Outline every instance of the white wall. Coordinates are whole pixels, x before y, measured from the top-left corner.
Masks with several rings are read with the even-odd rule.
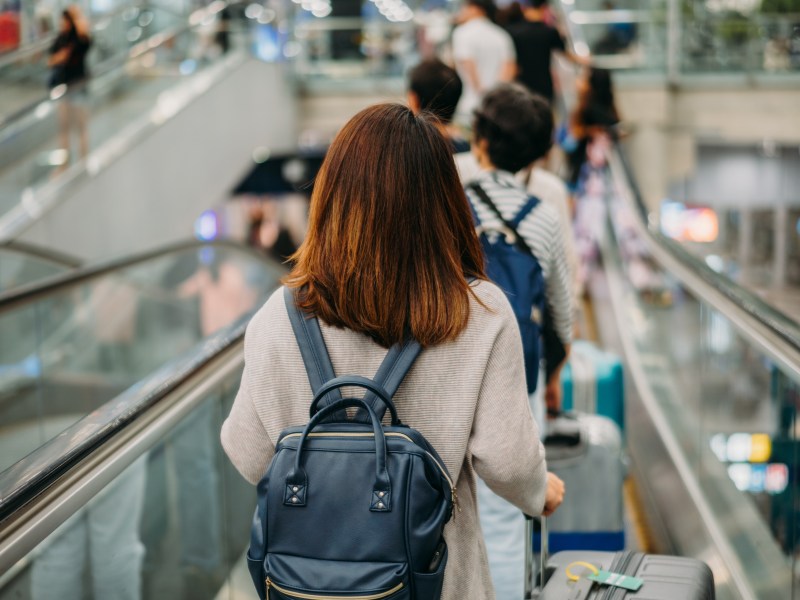
[[[668,192],[670,182],[691,175],[696,167],[696,142],[723,144],[757,144],[766,140],[780,144],[800,144],[800,89],[774,88],[684,88],[673,90],[658,84],[648,86],[621,80],[617,86],[618,105],[624,121],[631,125],[632,133],[626,141],[639,185],[649,206],[654,209]]]
[[[138,252],[191,237],[194,220],[204,210],[222,201],[251,167],[253,148],[264,145],[276,152],[294,150],[297,138],[297,118],[294,94],[280,66],[250,59],[103,170],[78,187],[20,236],[21,240],[53,248],[92,261]]]

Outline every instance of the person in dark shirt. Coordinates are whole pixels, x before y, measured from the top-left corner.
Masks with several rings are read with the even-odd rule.
[[[410,109],[416,114],[424,110],[434,113],[440,120],[440,130],[451,142],[454,154],[470,151],[470,144],[461,134],[459,130],[451,123],[463,91],[462,81],[457,72],[437,59],[429,59],[423,61],[411,70],[409,76],[408,103]]]
[[[551,70],[551,59],[553,51],[561,53],[572,62],[583,65],[588,64],[588,60],[573,53],[567,49],[563,38],[557,29],[547,24],[547,0],[531,0],[531,7],[524,11],[525,20],[518,20],[509,24],[507,29],[514,42],[517,59],[517,80],[531,91],[544,97],[552,104],[554,97],[554,88]]]
[[[88,155],[87,108],[88,95],[86,85],[89,74],[86,64],[86,58],[92,43],[88,25],[77,6],[70,6],[62,12],[60,31],[49,51],[48,65],[52,68],[50,79],[51,96],[55,99],[62,99],[59,103],[59,135],[61,148],[70,150],[70,130],[73,125],[78,129],[81,157]]]
[[[615,102],[610,71],[598,68],[587,68],[577,82],[578,104],[570,117],[568,127],[561,144],[567,156],[569,167],[568,185],[573,191],[577,188],[587,157],[587,149],[592,140],[602,137],[617,138],[620,118]]]

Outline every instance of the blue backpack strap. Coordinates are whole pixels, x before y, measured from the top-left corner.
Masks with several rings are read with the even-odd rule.
[[[514,229],[517,229],[524,219],[539,205],[540,201],[537,197],[530,195],[525,205],[521,208],[517,214],[510,222],[513,225]]]
[[[285,286],[284,295],[287,311],[304,363],[312,390],[315,395],[328,382],[336,377],[319,325],[318,318],[306,315],[296,306],[296,292]],[[380,366],[373,379],[378,384],[388,393],[389,399],[394,395],[422,349],[418,342],[409,338],[406,342],[392,346]],[[368,392],[364,398],[372,407],[381,420],[387,409],[385,402],[372,392]],[[328,392],[316,407],[320,409],[342,398],[340,391],[336,389]],[[347,413],[343,410],[332,415],[332,420],[348,420]],[[369,419],[369,415],[362,408],[356,415],[357,420]]]
[[[474,181],[467,186],[476,193],[484,204],[486,204],[507,229],[511,230],[515,236],[514,245],[522,252],[535,257],[532,251],[524,239],[519,234],[515,225],[511,222],[505,219],[502,214],[486,192],[479,183]],[[534,197],[530,197],[517,216],[515,220],[523,218],[540,202]]]
[[[373,379],[377,384],[381,385],[391,399],[396,392],[422,350],[421,344],[409,337],[404,343],[392,345],[380,366]],[[382,419],[387,409],[386,405],[377,395],[370,391],[365,395],[365,399],[372,407],[379,419]]]
[[[301,353],[313,394],[316,395],[319,389],[330,380],[335,378],[335,373],[316,317],[305,315],[296,305],[296,290],[284,286],[284,299],[289,319]],[[320,404],[331,403],[341,399],[341,392],[336,389],[329,392]],[[343,409],[336,417],[346,418],[346,413]]]

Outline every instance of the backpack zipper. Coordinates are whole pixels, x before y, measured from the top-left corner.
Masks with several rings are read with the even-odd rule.
[[[402,582],[388,591],[374,594],[364,595],[357,595],[335,596],[301,593],[288,590],[276,584],[267,576],[266,583],[267,592],[266,596],[268,600],[270,596],[270,589],[273,588],[278,592],[289,597],[304,600],[379,600],[390,596],[398,592],[404,588],[404,584]]]

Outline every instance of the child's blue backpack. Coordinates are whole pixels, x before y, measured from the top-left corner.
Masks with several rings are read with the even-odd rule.
[[[497,217],[502,224],[501,228],[482,225],[474,206],[472,210],[486,260],[486,267],[488,278],[504,291],[518,320],[523,346],[528,392],[533,393],[537,386],[538,374],[541,357],[541,342],[545,311],[545,282],[540,263],[523,238],[518,234],[517,229],[522,222],[539,204],[538,198],[531,196],[510,222],[505,219],[485,191],[476,181],[468,186]]]

